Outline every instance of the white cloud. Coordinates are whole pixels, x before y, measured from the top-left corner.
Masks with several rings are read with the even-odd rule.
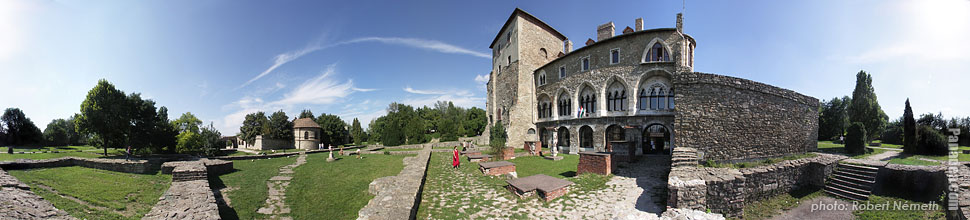
[[[352,80],[348,80],[343,83],[339,83],[331,77],[336,71],[336,63],[328,66],[326,70],[317,77],[303,83],[285,95],[283,99],[271,103],[274,104],[287,105],[302,104],[332,104],[358,90],[354,88]]]
[[[425,90],[421,90],[413,89],[412,87],[408,86],[404,88],[404,92],[405,91],[409,93],[424,95],[443,95],[448,93],[443,91]]]
[[[488,83],[490,77],[488,74],[485,74],[481,75],[476,75],[474,81],[480,84],[483,84]]]
[[[368,92],[375,91],[378,89],[372,89],[374,88],[368,89],[362,88],[358,88],[354,87],[356,88],[351,88],[352,90],[360,92]]]
[[[307,54],[324,48],[318,44],[314,43],[308,45],[300,50],[292,51],[285,53],[276,55],[274,59],[274,64],[265,70],[255,77],[246,82],[238,87],[237,89],[244,87],[261,78],[267,75],[279,67],[287,63],[297,59]]]
[[[413,38],[383,37],[365,37],[363,38],[359,38],[344,42],[345,44],[364,42],[379,42],[389,44],[393,44],[419,48],[431,50],[444,53],[464,54],[478,57],[492,59],[490,54],[474,51],[454,45],[449,44],[434,40],[430,40]]]

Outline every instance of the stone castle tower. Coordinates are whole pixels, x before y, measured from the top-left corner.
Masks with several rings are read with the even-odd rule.
[[[537,141],[535,121],[535,81],[533,73],[536,69],[554,59],[571,48],[565,36],[534,16],[520,9],[516,8],[492,42],[490,46],[492,50],[492,69],[487,87],[487,105],[486,110],[489,117],[489,127],[501,122],[508,134],[507,146],[519,146],[525,141]]]

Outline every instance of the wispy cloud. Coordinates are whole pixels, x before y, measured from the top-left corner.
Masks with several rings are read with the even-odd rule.
[[[488,82],[490,77],[488,74],[484,74],[482,75],[476,75],[476,78],[475,76],[474,80],[477,84],[477,88],[484,90],[486,89],[486,85]]]
[[[409,93],[424,95],[442,95],[447,94],[447,92],[441,91],[427,90],[423,90],[413,89],[412,87],[408,86],[404,88],[404,92],[405,91]]]
[[[365,37],[363,38],[359,38],[344,42],[344,43],[373,42],[379,42],[389,44],[393,44],[419,48],[431,50],[444,53],[462,54],[491,59],[491,55],[489,54],[471,50],[454,45],[434,40],[430,40],[413,38],[383,37]]]
[[[288,93],[284,95],[283,99],[270,103],[273,104],[287,105],[302,104],[331,104],[335,102],[340,98],[344,98],[357,91],[366,91],[371,89],[363,89],[355,88],[351,79],[341,83],[331,77],[336,71],[336,64],[330,64],[322,74],[300,85]]]
[[[378,42],[388,44],[392,44],[424,49],[445,53],[469,55],[484,58],[491,58],[490,54],[475,51],[435,40],[412,38],[386,37],[363,37],[328,45],[321,45],[315,42],[308,45],[301,49],[276,55],[274,58],[274,63],[268,68],[255,77],[240,85],[237,89],[242,88],[271,73],[281,66],[286,64],[303,56],[310,53],[332,47],[351,44],[369,42]]]

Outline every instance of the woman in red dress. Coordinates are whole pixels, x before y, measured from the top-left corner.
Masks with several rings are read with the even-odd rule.
[[[457,149],[457,146],[455,146],[453,152],[453,162],[452,164],[454,169],[458,169],[460,165],[460,161],[459,152]]]

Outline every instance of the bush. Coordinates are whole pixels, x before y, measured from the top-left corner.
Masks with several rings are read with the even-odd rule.
[[[946,139],[942,133],[935,129],[929,126],[919,126],[917,130],[917,141],[918,151],[920,154],[939,155],[946,155],[950,152],[947,145],[948,144]]]
[[[849,128],[846,135],[845,140],[845,144],[846,152],[854,155],[861,154],[865,153],[866,130],[863,124],[859,122],[854,122]]]
[[[500,154],[502,149],[506,147],[505,144],[506,144],[507,134],[502,124],[502,121],[497,121],[492,127],[490,131],[490,140],[489,144],[492,152],[495,156]]]
[[[900,145],[903,145],[903,126],[898,125],[902,123],[890,123],[890,127],[889,125],[880,136],[881,143]]]

